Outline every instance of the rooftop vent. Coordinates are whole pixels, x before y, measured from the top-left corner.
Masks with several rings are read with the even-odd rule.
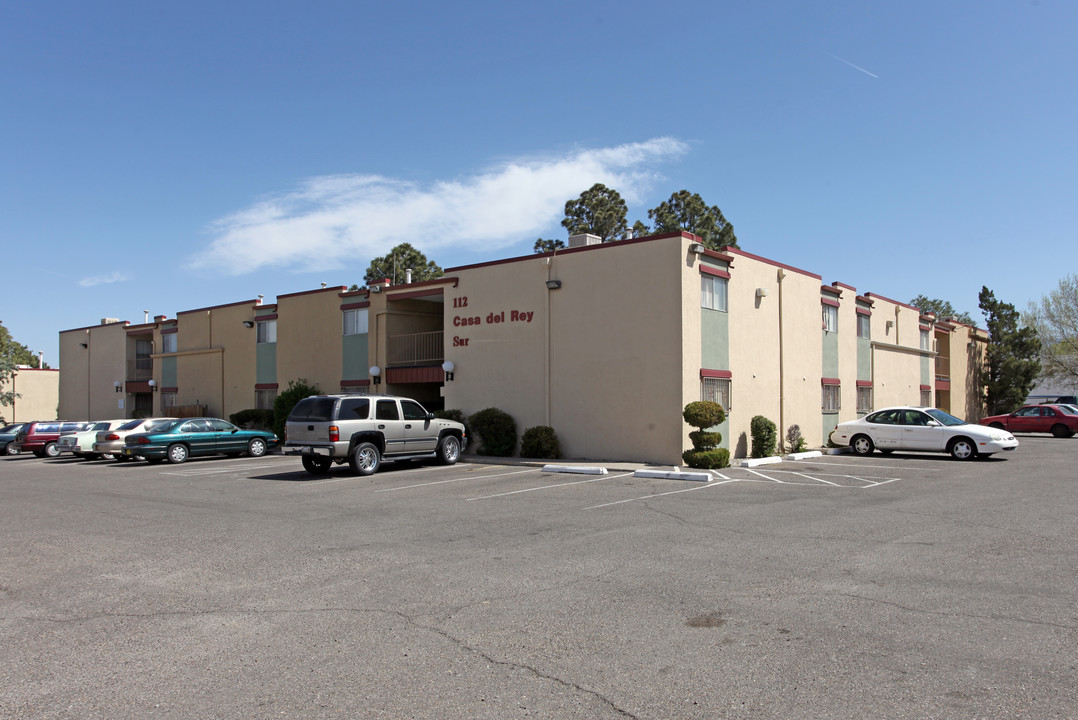
[[[571,235],[568,240],[568,247],[571,248],[602,244],[602,239],[598,236],[584,233],[586,234]]]

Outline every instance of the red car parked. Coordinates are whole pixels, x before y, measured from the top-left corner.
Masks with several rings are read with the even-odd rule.
[[[1057,437],[1071,437],[1078,433],[1078,413],[1069,407],[1057,405],[1027,405],[1010,414],[986,417],[980,420],[980,424],[1013,432],[1041,432],[1050,433]]]
[[[59,452],[55,444],[60,435],[81,432],[90,428],[94,424],[86,422],[43,421],[30,423],[22,428],[16,438],[14,444],[19,452],[32,452],[38,457],[57,457]]]

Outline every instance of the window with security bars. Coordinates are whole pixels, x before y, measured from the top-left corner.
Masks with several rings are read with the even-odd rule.
[[[277,394],[277,389],[255,389],[255,405],[256,409],[273,409]]]
[[[164,411],[168,408],[174,407],[176,403],[176,392],[160,392],[160,398],[161,406],[163,413],[167,415],[168,413]]]
[[[822,385],[822,410],[825,412],[836,412],[840,410],[840,396],[841,386],[836,384]]]
[[[871,412],[873,408],[872,391],[872,387],[857,387],[857,413],[866,413]]]
[[[932,407],[932,391],[928,389],[922,389],[920,392],[920,403],[922,407]]]
[[[716,402],[722,406],[725,412],[729,413],[731,409],[731,378],[716,378],[706,377],[701,379],[701,400]]]

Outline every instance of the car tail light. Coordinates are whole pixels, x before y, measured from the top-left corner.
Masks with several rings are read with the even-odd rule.
[[[138,437],[132,440],[129,440],[129,444],[149,444],[150,442],[149,438],[145,437]]]
[[[109,434],[105,436],[104,441],[116,441],[121,439],[119,435],[115,434]]]
[[[329,426],[329,440],[332,442],[339,442],[340,438],[339,426]]]

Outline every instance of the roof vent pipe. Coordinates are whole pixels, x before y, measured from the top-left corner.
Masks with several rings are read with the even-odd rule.
[[[412,269],[408,267],[405,271],[405,284],[411,284],[412,280]]]

